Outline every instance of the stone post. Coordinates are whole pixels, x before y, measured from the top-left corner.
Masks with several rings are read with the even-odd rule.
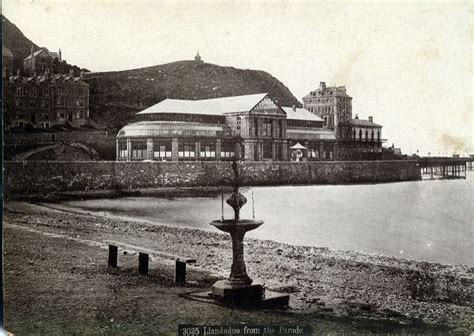
[[[117,267],[118,255],[118,247],[114,245],[109,245],[108,264],[111,267]]]
[[[148,275],[149,267],[149,254],[145,253],[139,252],[139,266],[138,270],[140,275]]]

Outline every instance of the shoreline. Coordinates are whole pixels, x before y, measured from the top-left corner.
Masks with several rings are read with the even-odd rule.
[[[30,204],[50,209],[50,210],[79,215],[92,216],[100,218],[122,221],[142,223],[148,225],[159,226],[163,226],[171,228],[193,230],[215,233],[226,236],[228,235],[216,230],[212,230],[212,226],[208,229],[198,228],[192,226],[180,225],[171,225],[166,223],[133,217],[129,217],[121,215],[112,214],[105,211],[92,211],[60,203],[52,202],[31,202]],[[343,254],[346,253],[354,253],[365,256],[369,258],[373,258],[374,262],[380,258],[385,258],[403,261],[407,263],[427,263],[433,266],[450,267],[459,267],[463,269],[469,269],[474,273],[474,266],[462,263],[456,263],[444,264],[439,262],[406,258],[380,253],[371,253],[355,249],[343,249],[326,246],[322,246],[301,244],[294,244],[271,239],[251,238],[245,237],[246,240],[266,241],[281,244],[309,249],[322,249],[334,252],[335,253],[339,252]],[[198,196],[189,196],[192,197],[200,197]],[[150,196],[142,196],[146,198]]]
[[[269,289],[291,293],[291,305],[294,310],[306,314],[321,314],[335,317],[354,316],[376,320],[386,319],[406,323],[411,321],[448,326],[457,330],[468,330],[473,316],[473,304],[470,293],[474,279],[473,268],[465,265],[445,265],[363,253],[308,246],[299,246],[251,238],[245,239],[247,268],[251,277],[263,281]],[[211,275],[223,277],[230,267],[231,258],[230,239],[224,234],[196,229],[171,227],[120,219],[57,211],[37,205],[13,202],[5,205],[5,223],[32,227],[37,230],[103,241],[107,239],[117,240],[178,255],[190,255],[198,260],[196,267],[206,269]]]

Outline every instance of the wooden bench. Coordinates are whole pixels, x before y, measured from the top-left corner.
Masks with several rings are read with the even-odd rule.
[[[197,259],[173,255],[149,249],[144,249],[140,247],[113,241],[105,241],[108,245],[108,266],[116,268],[118,264],[118,251],[119,247],[126,251],[131,251],[138,252],[138,262],[139,260],[138,270],[140,275],[148,275],[150,255],[154,255],[166,259],[175,260],[175,284],[183,287],[186,283],[186,264],[196,263]]]

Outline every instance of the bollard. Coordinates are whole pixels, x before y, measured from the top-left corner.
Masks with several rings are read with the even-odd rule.
[[[175,275],[175,284],[179,286],[184,286],[186,283],[186,262],[180,261],[179,259],[174,263],[176,264]]]
[[[109,246],[108,265],[115,268],[116,266],[117,268],[118,251],[118,247],[114,245],[109,245]]]
[[[140,275],[148,275],[149,265],[149,254],[143,253],[139,253],[139,268],[138,270]]]

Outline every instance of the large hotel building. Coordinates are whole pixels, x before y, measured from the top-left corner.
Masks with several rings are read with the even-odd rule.
[[[326,82],[321,82],[319,88],[311,92],[303,98],[303,107],[324,120],[324,127],[335,132],[338,145],[337,160],[368,160],[381,159],[382,155],[382,126],[373,122],[373,117],[369,116],[367,120],[359,119],[358,115],[352,116],[352,98],[347,94],[345,86],[340,86],[326,87]]]

